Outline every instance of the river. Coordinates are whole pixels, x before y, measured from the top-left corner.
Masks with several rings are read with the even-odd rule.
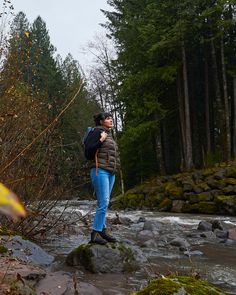
[[[42,244],[43,248],[56,257],[55,261],[51,267],[52,271],[61,270],[74,274],[75,273],[78,281],[90,283],[100,289],[104,295],[123,295],[128,294],[145,286],[150,278],[172,273],[183,274],[193,274],[205,279],[220,287],[224,288],[232,294],[236,294],[236,243],[229,241],[225,242],[211,237],[206,239],[200,236],[197,227],[201,219],[206,221],[219,220],[227,228],[236,227],[236,217],[205,215],[183,214],[166,213],[162,212],[136,211],[118,211],[120,220],[124,220],[123,224],[112,224],[111,229],[114,235],[120,240],[131,246],[140,252],[140,262],[141,266],[140,270],[130,274],[93,274],[89,273],[82,268],[73,268],[65,265],[64,261],[67,254],[80,244],[89,242],[90,222],[95,211],[93,210],[87,219],[86,223],[79,221],[74,225],[76,233],[64,233],[59,236],[53,235]],[[95,203],[90,201],[71,201],[70,206],[65,213],[71,215],[75,213],[85,216],[92,208],[95,209]],[[170,245],[169,241],[177,237],[185,239],[189,242],[191,251],[197,250],[201,252],[199,255],[189,257],[177,248]],[[154,230],[154,234],[151,239],[142,232],[144,221],[149,222]],[[114,222],[117,212],[108,210],[108,221]],[[54,209],[60,212],[63,208],[63,204]],[[142,256],[147,259],[142,261]],[[129,218],[131,222],[126,222]]]

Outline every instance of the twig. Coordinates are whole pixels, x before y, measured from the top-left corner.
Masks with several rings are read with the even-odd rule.
[[[69,102],[61,111],[53,120],[41,133],[36,136],[30,144],[29,144],[19,153],[7,164],[0,170],[0,174],[2,173],[10,166],[20,157],[34,145],[37,141],[40,138],[55,124],[57,123],[59,119],[70,106],[74,101],[80,92],[82,88],[83,84],[83,80],[82,80],[78,90],[71,100]]]

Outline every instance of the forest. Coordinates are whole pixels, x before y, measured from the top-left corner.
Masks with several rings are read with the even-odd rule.
[[[0,250],[0,294],[50,294],[54,295],[77,294],[236,294],[235,278],[236,212],[236,0],[107,0],[110,9],[101,11],[106,20],[101,25],[106,33],[97,35],[82,49],[94,58],[87,69],[82,68],[80,61],[73,57],[68,43],[68,56],[62,57],[52,43],[47,25],[41,15],[31,22],[23,11],[15,13],[13,0],[2,0],[0,7]],[[121,165],[115,179],[113,172],[119,165],[116,145],[111,136],[98,129],[101,142],[97,142],[102,155],[99,160],[97,147],[95,157],[96,169],[90,170],[91,162],[86,159],[82,140],[88,127],[94,126],[93,115],[102,112],[112,114],[113,123],[112,134],[118,145]],[[98,164],[104,169],[101,174],[110,174],[104,181],[98,180]],[[108,165],[110,157],[114,162],[114,169],[109,173]],[[112,124],[102,126],[108,132]],[[111,121],[110,116],[99,122]],[[90,173],[93,183],[98,182],[92,189]],[[95,227],[95,218],[100,227]]]
[[[82,138],[87,126],[93,124],[92,117],[94,113],[104,110],[112,112],[114,120],[114,134],[119,144],[122,164],[120,180],[114,194],[121,193],[123,182],[125,190],[155,175],[165,175],[211,166],[217,163],[233,161],[236,154],[236,58],[235,49],[236,27],[235,20],[236,4],[232,1],[184,1],[120,0],[109,0],[112,11],[103,11],[108,21],[102,25],[106,28],[107,36],[97,36],[88,46],[87,50],[93,52],[96,60],[89,74],[85,74],[79,63],[70,54],[63,60],[51,43],[46,24],[40,15],[31,25],[23,11],[11,18],[10,32],[5,33],[6,19],[14,8],[8,2],[4,2],[6,15],[1,15],[1,79],[0,84],[1,98],[0,128],[1,159],[1,179],[24,197],[24,201],[44,196],[47,198],[79,196],[90,193],[87,165],[83,155]],[[81,86],[80,92],[73,103],[57,121],[57,116],[69,102]],[[50,124],[50,128],[31,145],[32,141]],[[29,144],[29,149],[22,153]]]

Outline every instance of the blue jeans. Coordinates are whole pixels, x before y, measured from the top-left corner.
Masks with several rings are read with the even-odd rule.
[[[90,172],[90,174],[93,186],[95,190],[97,201],[97,206],[93,224],[93,230],[98,231],[102,231],[105,227],[106,229],[106,213],[109,203],[111,193],[115,180],[115,175],[106,170],[99,168],[98,169],[98,175],[96,175],[96,168],[92,168]]]

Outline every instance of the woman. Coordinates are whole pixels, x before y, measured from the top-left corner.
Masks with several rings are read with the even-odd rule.
[[[97,201],[97,206],[93,224],[90,243],[95,243],[104,245],[108,242],[116,242],[116,239],[108,234],[106,230],[106,214],[109,203],[111,193],[115,180],[115,172],[120,168],[120,163],[117,145],[113,139],[111,133],[111,129],[113,125],[112,117],[110,113],[100,113],[94,116],[94,120],[96,126],[86,140],[86,147],[88,154],[93,155],[92,164],[90,174],[93,186],[95,190]]]

